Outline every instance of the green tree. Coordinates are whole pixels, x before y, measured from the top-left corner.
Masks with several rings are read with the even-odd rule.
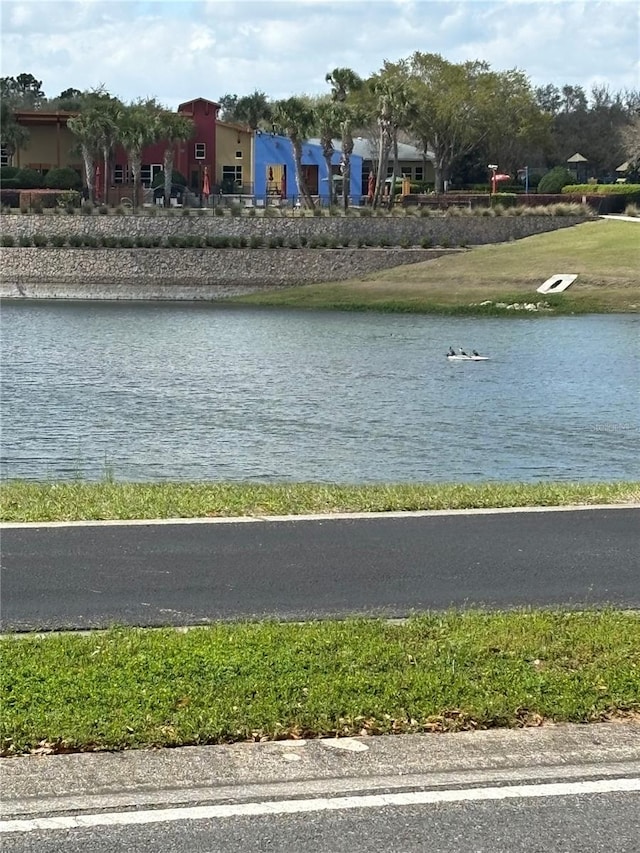
[[[156,130],[157,138],[162,140],[165,145],[163,155],[164,189],[164,201],[165,207],[169,207],[170,203],[174,155],[175,146],[181,142],[185,142],[193,136],[194,130],[193,121],[187,117],[164,109],[157,115],[157,126]]]
[[[78,140],[83,163],[85,183],[90,200],[93,201],[95,197],[94,178],[94,163],[99,151],[99,132],[96,122],[96,114],[90,109],[68,119],[67,126]]]
[[[293,97],[285,100],[276,101],[273,106],[273,117],[276,124],[290,140],[292,145],[298,194],[307,208],[313,209],[315,205],[304,177],[302,166],[302,143],[309,135],[314,126],[315,117],[312,108],[305,103],[301,98]]]
[[[348,67],[336,67],[324,78],[331,86],[331,99],[338,106],[334,113],[339,122],[341,139],[341,161],[340,168],[342,176],[343,190],[343,206],[346,213],[348,207],[351,182],[351,158],[354,146],[353,135],[353,125],[361,117],[357,106],[353,101],[353,95],[361,90],[363,86],[363,79]],[[333,185],[330,192],[333,196]]]
[[[420,108],[411,125],[411,132],[425,151],[433,151],[436,191],[442,191],[444,181],[448,180],[453,162],[473,149],[488,135],[487,108],[490,89],[486,80],[489,69],[487,63],[475,61],[458,64],[450,63],[438,54],[427,54],[415,52],[408,63],[414,91],[413,96]]]
[[[551,140],[552,117],[540,110],[535,94],[526,75],[521,71],[515,69],[502,72],[489,72],[483,76],[483,86],[482,117],[487,129],[483,145],[488,162],[496,162],[503,172],[514,173],[529,159],[529,155],[536,150],[549,148]]]
[[[154,99],[139,100],[124,106],[118,128],[118,140],[126,151],[133,181],[133,202],[134,210],[137,209],[140,181],[142,149],[158,140],[158,116],[162,109]]]
[[[568,185],[574,183],[574,177],[564,166],[559,166],[554,168],[543,176],[539,182],[538,189],[538,193],[553,194],[560,193],[563,187]]]
[[[315,116],[321,145],[326,166],[328,186],[329,202],[332,206],[335,202],[335,187],[333,177],[332,161],[335,150],[333,140],[341,131],[341,119],[339,105],[331,101],[319,101],[315,109]]]
[[[6,77],[0,78],[0,97],[2,101],[6,101],[14,110],[36,110],[42,107],[46,99],[41,87],[43,82],[38,80],[32,75],[25,72],[14,77]]]
[[[25,148],[28,144],[30,136],[27,129],[18,124],[13,110],[8,101],[2,100],[0,103],[0,129],[1,141],[10,162],[20,148]]]

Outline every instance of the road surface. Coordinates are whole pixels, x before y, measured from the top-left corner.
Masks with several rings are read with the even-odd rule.
[[[198,624],[217,619],[269,617],[296,619],[363,614],[396,617],[427,609],[480,606],[510,608],[524,605],[581,607],[607,604],[640,609],[640,507],[610,508],[469,512],[282,520],[222,521],[45,526],[1,525],[3,631],[105,627],[113,623],[150,626]]]
[[[225,853],[268,850],[313,853],[363,853],[427,851],[442,853],[596,853],[630,853],[637,850],[640,836],[640,727],[632,722],[434,735],[386,736],[204,747],[124,753],[24,757],[4,760],[0,828],[3,853],[128,853],[132,851],[161,851],[165,853]]]

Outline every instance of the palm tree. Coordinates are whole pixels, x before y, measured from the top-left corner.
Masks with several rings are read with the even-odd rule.
[[[155,100],[139,100],[126,106],[123,110],[118,133],[118,140],[126,151],[133,180],[133,207],[137,209],[140,179],[142,150],[146,146],[158,140],[158,123],[157,118],[161,108]]]
[[[170,204],[171,188],[173,171],[174,149],[176,144],[187,141],[194,134],[194,125],[192,119],[179,114],[164,110],[157,117],[157,135],[165,144],[163,156],[164,184],[164,203],[167,208]]]
[[[78,139],[84,168],[86,186],[89,200],[93,202],[95,197],[94,188],[94,160],[99,148],[99,129],[97,125],[97,115],[95,111],[89,109],[76,116],[68,118],[67,126]]]
[[[94,116],[97,146],[102,154],[103,161],[102,188],[102,198],[106,202],[109,182],[109,162],[112,151],[116,143],[118,136],[119,121],[121,120],[123,104],[117,99],[104,92],[94,93],[92,100],[92,111]]]
[[[269,102],[266,94],[256,89],[252,94],[239,98],[234,108],[234,120],[238,122],[247,124],[254,131],[258,128],[261,121],[270,121],[272,117],[272,108]]]
[[[308,208],[313,209],[315,206],[304,177],[302,169],[302,143],[309,135],[314,125],[314,111],[303,99],[296,97],[292,97],[288,99],[277,101],[273,106],[273,116],[275,124],[281,128],[291,141],[293,152],[298,193]]]
[[[3,100],[0,103],[0,118],[1,140],[7,156],[10,161],[11,161],[16,152],[27,145],[29,138],[29,133],[27,129],[18,124],[13,111],[7,101]]]
[[[355,72],[348,68],[338,67],[326,75],[325,79],[332,87],[331,98],[335,103],[340,105],[340,125],[342,140],[341,165],[341,171],[343,178],[343,204],[345,213],[348,207],[351,178],[351,169],[350,160],[354,145],[352,134],[352,125],[360,116],[355,108],[347,103],[349,95],[359,91],[363,85],[363,81]]]
[[[317,104],[315,111],[319,136],[327,171],[329,204],[333,205],[335,201],[335,191],[333,178],[332,161],[335,150],[333,142],[334,138],[340,131],[340,113],[338,105],[330,101],[323,101]]]

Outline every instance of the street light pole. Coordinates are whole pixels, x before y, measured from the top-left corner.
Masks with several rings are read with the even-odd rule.
[[[492,175],[491,180],[491,195],[494,195],[496,191],[496,180],[495,178],[498,167],[498,164],[490,164],[486,167],[491,171]]]

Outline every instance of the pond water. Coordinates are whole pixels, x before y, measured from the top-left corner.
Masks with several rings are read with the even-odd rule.
[[[309,312],[196,303],[4,302],[1,314],[2,406],[1,473],[3,478],[100,480],[109,475],[120,481],[307,481],[340,483],[564,480],[587,481],[639,478],[640,396],[640,316],[620,315],[518,319],[434,317],[367,313]],[[478,350],[492,360],[479,363],[450,363],[444,357],[449,345]]]

